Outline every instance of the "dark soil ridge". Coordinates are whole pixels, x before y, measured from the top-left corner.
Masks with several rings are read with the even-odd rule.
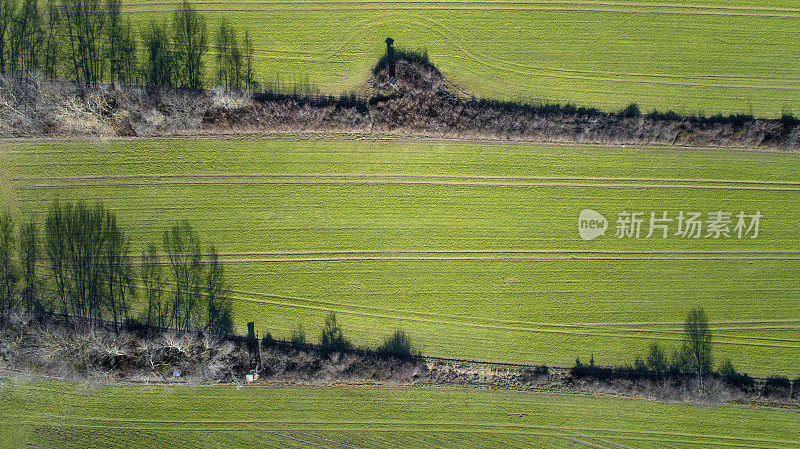
[[[133,86],[112,88],[106,84],[87,89],[69,82],[51,80],[34,76],[26,80],[0,75],[0,138],[85,138],[243,136],[316,133],[363,136],[380,135],[412,138],[481,141],[489,140],[576,144],[679,146],[796,151],[800,148],[800,122],[789,115],[779,119],[759,119],[747,116],[684,117],[674,113],[640,114],[637,107],[614,113],[566,105],[533,105],[476,98],[448,81],[433,65],[425,61],[400,59],[396,63],[397,88],[388,84],[388,68],[380,63],[372,72],[360,95],[337,97],[299,94],[228,92],[218,88],[200,91],[157,89]]]

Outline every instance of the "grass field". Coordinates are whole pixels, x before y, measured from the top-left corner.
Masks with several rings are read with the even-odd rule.
[[[662,404],[642,400],[483,389],[271,386],[265,387],[91,387],[51,382],[26,383],[7,378],[0,389],[0,439],[7,448],[44,447],[218,447],[223,448],[240,446],[349,448],[362,447],[597,447],[601,448],[704,447],[792,448],[800,446],[796,429],[800,421],[797,411],[737,406],[708,407]]]
[[[800,250],[797,237],[800,230],[800,160],[791,154],[721,150],[591,147],[464,142],[256,140],[159,140],[126,142],[4,143],[0,149],[3,201],[19,215],[41,220],[53,199],[101,201],[115,212],[134,241],[134,252],[141,253],[148,242],[160,242],[161,232],[176,220],[186,218],[225,256],[239,329],[252,319],[260,331],[286,338],[300,325],[315,339],[329,310],[338,312],[347,335],[359,344],[377,344],[392,328],[406,328],[427,355],[569,366],[577,356],[603,363],[631,362],[654,339],[676,348],[683,317],[690,308],[703,305],[713,322],[717,359],[730,358],[742,369],[755,375],[777,373],[796,376],[800,370]],[[675,214],[679,211],[760,211],[763,215],[758,239],[614,238],[616,215],[623,210]],[[587,242],[578,238],[577,215],[584,208],[596,209],[610,221],[609,235]]]
[[[223,17],[254,36],[258,81],[307,81],[320,87],[324,92],[341,93],[361,88],[371,67],[385,50],[384,38],[392,36],[400,47],[427,49],[434,64],[452,81],[468,91],[483,97],[540,102],[568,102],[615,111],[635,101],[646,111],[671,109],[681,113],[748,113],[773,118],[784,112],[800,113],[800,54],[796,43],[800,38],[800,7],[793,1],[702,1],[662,2],[635,0],[618,3],[593,1],[568,2],[454,1],[241,1],[200,1],[195,6],[206,13],[212,30]],[[180,6],[176,1],[128,2],[125,8],[138,26]]]

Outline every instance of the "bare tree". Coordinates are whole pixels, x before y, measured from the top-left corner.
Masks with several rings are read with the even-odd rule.
[[[164,232],[163,239],[164,247],[168,255],[174,276],[175,290],[170,306],[170,324],[179,329],[190,329],[193,319],[198,311],[198,305],[201,294],[203,269],[201,258],[201,247],[198,235],[187,220],[183,220]]]
[[[56,293],[60,301],[61,310],[64,315],[68,315],[70,311],[68,304],[68,280],[67,273],[68,255],[67,228],[66,219],[63,212],[63,209],[56,199],[45,217],[45,242],[46,254],[49,261],[53,279],[56,286]]]
[[[205,18],[191,7],[188,1],[184,0],[181,8],[174,13],[172,26],[176,77],[178,86],[196,89],[202,87],[203,54],[207,51],[208,47]]]
[[[24,0],[15,16],[11,28],[9,58],[12,72],[23,75],[28,74],[39,68],[39,60],[40,50],[43,40],[43,31],[41,14],[37,0]]]
[[[103,48],[106,14],[105,7],[101,2],[93,0],[63,0],[62,6],[65,20],[65,28],[72,66],[73,74],[77,82],[83,80],[87,86],[93,84],[102,78],[103,72]]]
[[[142,40],[146,57],[142,67],[143,76],[148,84],[152,86],[172,86],[174,77],[173,74],[173,61],[171,53],[171,44],[166,26],[155,21],[151,21],[149,25],[142,33]]]
[[[167,323],[167,311],[163,299],[164,281],[162,265],[158,262],[158,250],[156,245],[151,242],[142,258],[141,271],[141,281],[144,289],[147,306],[145,321],[147,324],[159,327],[165,327]]]
[[[46,310],[42,300],[39,296],[40,292],[38,287],[37,268],[37,260],[39,256],[39,230],[38,225],[34,222],[28,222],[23,225],[22,229],[20,249],[22,265],[22,287],[21,294],[23,306],[28,310],[35,313],[42,313]]]
[[[0,73],[5,73],[6,69],[6,57],[7,53],[10,49],[9,37],[10,35],[10,29],[16,13],[17,2],[14,0],[0,0]]]
[[[18,277],[13,255],[15,251],[16,241],[14,234],[14,223],[10,214],[6,212],[0,215],[0,321],[2,321],[8,311],[14,307],[13,303]]]
[[[104,231],[106,235],[105,256],[105,277],[104,281],[106,292],[104,296],[106,308],[111,314],[115,330],[118,331],[117,324],[128,318],[131,307],[131,301],[135,291],[132,268],[128,262],[130,251],[130,242],[122,230],[117,224],[116,217],[110,212],[105,213],[105,227]]]
[[[107,311],[115,323],[126,317],[130,309],[129,298],[132,293],[132,280],[131,269],[125,259],[128,252],[129,242],[117,224],[114,214],[98,204],[91,208],[82,203],[61,205],[55,201],[45,220],[46,249],[63,314],[81,319],[85,322],[96,322],[103,320]]]
[[[256,89],[257,85],[255,80],[254,65],[254,60],[255,52],[253,42],[248,31],[246,29],[244,38],[243,49],[244,66],[243,81],[245,88],[249,91]]]
[[[137,44],[133,32],[133,28],[129,19],[123,25],[118,49],[117,78],[121,83],[132,84],[136,82],[137,66]]]
[[[233,333],[232,302],[230,298],[226,296],[226,285],[223,267],[219,261],[219,257],[214,246],[209,249],[210,260],[206,274],[206,289],[205,293],[207,308],[207,317],[206,330],[217,334],[226,335]]]
[[[702,388],[703,384],[703,376],[711,371],[713,361],[712,356],[712,335],[708,325],[708,320],[705,311],[701,307],[690,311],[687,315],[684,325],[684,336],[683,351],[690,369],[696,372]]]
[[[60,57],[62,26],[63,25],[61,12],[54,1],[48,2],[48,11],[43,32],[44,34],[42,46],[42,67],[45,75],[52,78],[57,77],[57,69]]]
[[[228,23],[224,18],[216,34],[216,41],[217,83],[227,89],[241,89],[242,67],[242,53],[238,43],[237,34],[235,28]]]
[[[106,9],[106,18],[107,42],[105,46],[105,57],[109,60],[110,79],[112,88],[118,80],[122,71],[121,67],[122,61],[122,57],[121,53],[124,36],[123,20],[121,14],[121,0],[107,0]]]

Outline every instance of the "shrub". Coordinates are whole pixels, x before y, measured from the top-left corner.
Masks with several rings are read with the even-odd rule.
[[[320,341],[323,348],[328,350],[337,351],[343,351],[351,349],[352,345],[348,340],[344,338],[343,332],[341,326],[337,323],[336,314],[331,312],[326,318]]]
[[[659,112],[658,110],[654,110],[646,116],[647,118],[652,120],[671,121],[680,121],[684,118],[672,110],[665,113]]]
[[[415,350],[411,341],[411,337],[402,330],[395,330],[391,336],[387,337],[384,343],[378,347],[377,352],[379,355],[393,357],[405,360],[420,356],[419,352]]]
[[[784,113],[779,120],[781,124],[785,126],[786,127],[792,127],[797,125],[800,124],[800,120],[796,118],[791,114],[788,114]]]
[[[752,391],[755,386],[755,381],[747,374],[738,373],[735,369],[733,363],[729,360],[725,360],[720,367],[719,374],[724,382],[730,386],[738,388],[744,391]]]
[[[626,107],[621,110],[618,114],[620,117],[631,118],[637,117],[641,116],[641,112],[639,106],[635,103],[631,103]]]
[[[764,386],[763,395],[769,397],[789,397],[791,389],[791,382],[786,376],[771,376],[767,378]]]
[[[549,368],[545,365],[541,365],[537,366],[528,367],[524,368],[520,373],[518,378],[520,382],[525,383],[531,383],[542,377],[549,375]]]
[[[413,63],[419,63],[423,65],[433,67],[429,60],[428,54],[426,48],[421,51],[417,50],[409,50],[401,48],[394,48],[394,61],[404,60]],[[381,70],[389,64],[389,56],[386,52],[377,63],[373,69],[373,73],[377,75]]]
[[[306,345],[307,343],[306,335],[301,325],[296,330],[292,332],[291,338],[290,340],[293,345]]]
[[[261,342],[262,348],[266,349],[267,348],[275,344],[275,341],[270,332],[267,332],[262,338]]]
[[[646,362],[645,364],[648,370],[652,371],[659,376],[665,373],[668,368],[668,362],[667,355],[657,342],[653,342],[649,345],[646,357]]]
[[[594,365],[593,355],[588,365],[582,363],[579,358],[577,358],[574,366],[570,370],[570,375],[576,379],[585,379],[608,380],[614,378],[614,370],[611,368],[606,368]]]

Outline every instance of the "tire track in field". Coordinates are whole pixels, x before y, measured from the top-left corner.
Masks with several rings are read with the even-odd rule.
[[[270,433],[277,436],[287,439],[303,443],[311,446],[318,447],[326,449],[332,449],[327,446],[322,445],[317,443],[308,441],[294,437],[283,434],[276,432],[268,432]]]
[[[567,70],[548,68],[538,68],[537,70],[553,71],[560,72],[587,73],[596,73],[591,71],[585,71]],[[523,65],[500,59],[492,58],[503,64],[521,67],[531,68],[531,66]],[[326,55],[320,60],[324,61],[330,59],[331,51],[324,51],[317,54],[322,55]],[[732,76],[738,78],[763,79],[774,80],[774,78],[764,77]],[[460,50],[466,54],[470,55],[472,60],[482,64],[486,61],[478,60],[470,53],[461,48]],[[686,78],[685,76],[667,75],[664,77],[673,78]],[[730,9],[723,7],[709,7],[705,9]],[[370,24],[365,24],[360,27],[365,29],[370,28]],[[634,75],[631,76],[660,76],[655,74],[651,75]],[[538,76],[546,76],[551,77],[554,75],[546,74],[541,74]],[[583,2],[570,2],[566,4],[580,4]],[[756,8],[752,10],[768,10],[765,8]],[[714,77],[707,75],[699,75],[699,77]],[[621,81],[614,79],[609,79],[610,82]],[[594,78],[576,78],[579,79],[586,79],[590,80]],[[676,8],[685,7],[676,4]],[[731,8],[745,10],[748,8]],[[725,75],[719,75],[718,77],[729,77]],[[634,3],[629,6],[637,6]],[[587,5],[594,5],[591,2]],[[648,8],[654,5],[647,5]],[[785,10],[790,12],[795,10]],[[546,1],[542,4],[548,4]],[[503,70],[511,70],[507,68]],[[602,72],[605,73],[612,73],[610,72]]]
[[[236,301],[244,301],[258,303],[264,303],[286,307],[292,307],[386,319],[394,319],[469,326],[533,332],[572,334],[582,336],[601,336],[633,339],[639,337],[632,335],[620,335],[618,329],[610,329],[609,332],[618,332],[613,334],[561,331],[552,331],[536,329],[532,327],[546,327],[590,330],[594,327],[606,325],[608,323],[584,324],[534,323],[521,321],[503,320],[488,318],[441,314],[429,312],[419,312],[364,306],[352,305],[332,302],[302,299],[232,290],[228,292],[247,295],[252,297],[244,297],[226,296],[226,298]],[[530,327],[518,329],[506,326],[484,325],[476,325],[472,323],[449,322],[438,320],[429,320],[406,317],[395,317],[379,314],[356,312],[348,310],[334,309],[329,307],[307,306],[270,300],[255,300],[252,296],[296,301],[329,306],[371,310],[394,313],[442,317],[451,319],[527,325]],[[778,339],[766,337],[749,337],[733,335],[727,338],[792,343],[800,343],[800,340]],[[714,342],[725,344],[793,348],[795,346],[760,344],[753,344],[724,340],[715,340]],[[742,323],[800,322],[800,320],[770,320],[764,321],[714,322],[709,324]],[[655,340],[678,341],[682,338],[658,337],[650,337]],[[174,294],[174,290],[160,289],[160,291]],[[135,288],[144,289],[137,282]],[[755,327],[747,330],[762,330]],[[659,326],[665,323],[651,323]],[[649,332],[659,333],[657,329]],[[620,325],[629,325],[632,323],[623,323]],[[671,323],[678,325],[683,323]]]
[[[426,316],[438,316],[452,320],[503,322],[510,324],[528,325],[530,327],[517,327],[501,325],[483,325],[472,322],[445,321],[445,320],[408,317],[392,317],[378,313],[369,313],[336,309],[328,307],[310,306],[267,300],[255,300],[251,298],[231,298],[237,300],[269,303],[274,305],[304,308],[323,311],[350,314],[376,318],[403,319],[439,324],[458,325],[486,328],[490,329],[565,334],[584,336],[614,337],[630,339],[636,339],[640,336],[620,334],[618,329],[608,329],[610,333],[601,333],[585,332],[595,327],[591,325],[565,324],[535,323],[441,314],[421,312],[407,312],[393,309],[364,306],[357,306],[341,305],[345,307],[371,309],[378,312],[405,313]],[[800,346],[790,346],[778,344],[760,343],[749,343],[726,340],[714,340],[715,343],[749,346],[760,346],[790,348],[796,348]],[[762,341],[780,343],[800,343],[800,340],[780,339],[772,339],[764,337],[728,336],[733,339]],[[683,337],[651,337],[652,339],[668,341],[678,341]],[[584,332],[569,331],[546,329],[536,329],[536,327],[583,330]],[[337,306],[337,303],[330,303],[310,300],[304,302],[318,303]],[[762,330],[756,327],[751,330]],[[264,298],[270,296],[261,294]],[[649,332],[656,333],[658,329]],[[791,322],[800,322],[800,320],[795,320]],[[719,322],[709,324],[719,324]]]
[[[249,296],[272,298],[337,307],[342,307],[388,313],[434,317],[452,320],[472,322],[479,321],[525,326],[532,328],[541,327],[546,328],[590,330],[596,328],[607,328],[609,332],[661,332],[663,326],[684,326],[683,322],[650,322],[628,323],[544,323],[514,320],[506,320],[493,318],[426,312],[334,302],[286,297],[235,290],[231,292]],[[782,324],[786,327],[800,329],[800,320],[754,320],[750,321],[720,321],[708,322],[713,326],[740,326],[748,324],[755,326],[736,328],[740,331],[757,330],[769,330],[776,324]],[[781,341],[789,343],[800,343],[800,340],[780,339],[774,339],[767,337],[756,337],[735,335],[730,337],[738,339],[747,339],[769,341]],[[655,327],[655,329],[634,329],[630,326]],[[718,331],[725,331],[732,328],[718,327]],[[683,332],[683,328],[678,327],[678,331]],[[795,323],[799,326],[787,326]],[[623,329],[617,329],[613,327],[623,327]]]
[[[415,431],[432,433],[439,432],[498,434],[517,433],[547,436],[558,436],[567,432],[572,436],[588,438],[609,437],[628,439],[642,439],[641,437],[664,437],[697,439],[720,443],[729,442],[756,444],[785,445],[800,446],[798,441],[777,440],[734,436],[648,430],[634,430],[599,428],[565,427],[519,424],[433,421],[380,421],[376,420],[308,421],[225,420],[167,420],[73,416],[48,414],[46,418],[63,420],[56,425],[72,427],[97,428],[120,430],[172,430],[174,425],[212,424],[222,427],[184,427],[175,431],[262,431],[269,432],[282,431],[286,432],[305,431],[331,431],[356,432],[365,430],[382,432]],[[38,424],[43,417],[40,413],[35,415],[7,415],[19,419],[28,419],[27,424]],[[171,427],[110,426],[98,423],[107,423],[170,425]],[[229,427],[236,424],[271,425],[271,429],[251,427]],[[66,420],[90,422],[92,424],[67,423]],[[308,425],[321,427],[297,429],[293,427]],[[351,426],[346,428],[330,426]],[[683,441],[687,443],[698,441]]]
[[[469,327],[493,330],[553,334],[572,335],[582,337],[608,337],[622,339],[641,339],[641,336],[610,333],[567,331],[559,328],[572,328],[580,330],[582,328],[569,325],[554,324],[550,325],[544,324],[539,327],[556,327],[560,330],[484,324],[403,316],[395,316],[378,313],[371,313],[348,310],[342,310],[340,305],[336,308],[282,302],[271,299],[256,299],[248,297],[225,296],[225,298],[236,301],[241,301],[259,304],[268,304],[283,307],[289,307],[326,312],[332,312],[369,318],[408,321],[439,325]],[[764,343],[748,343],[725,340],[713,340],[713,343],[742,346],[763,347],[794,349],[800,348],[800,346]],[[650,340],[669,341],[683,341],[682,337],[658,337],[649,337]],[[283,299],[284,297],[262,294],[251,294],[229,290],[233,293],[242,293],[254,296]],[[311,300],[300,300],[306,302],[326,305],[337,304]],[[370,307],[359,307],[380,311],[393,310]],[[169,293],[174,291],[167,289],[161,289],[160,291]],[[137,282],[135,288],[145,289]],[[496,320],[477,318],[486,321],[501,321]],[[439,315],[435,314],[425,313],[425,315]],[[354,308],[360,306],[344,306]],[[790,342],[800,343],[800,340]]]
[[[648,257],[626,256],[587,256],[572,255],[568,256],[428,256],[404,256],[324,257],[296,258],[261,258],[239,259],[217,259],[218,263],[289,263],[326,262],[382,262],[405,261],[423,262],[432,261],[563,261],[569,260],[590,261],[800,261],[800,256],[793,257],[787,256],[758,256],[744,257],[706,256],[680,257],[656,256]],[[151,261],[131,260],[120,264],[135,266],[150,263],[160,265],[168,265],[172,263],[168,260],[157,260]],[[201,260],[197,263],[210,264],[213,260]]]
[[[460,40],[455,40],[451,39],[452,31],[443,26],[440,22],[423,17],[420,17],[416,25],[423,26],[433,33],[438,34],[441,40],[448,42],[452,48],[455,48],[468,57],[469,60],[478,65],[485,66],[491,69],[504,71],[529,76],[541,76],[558,79],[575,80],[595,80],[599,79],[595,77],[577,76],[561,76],[545,72],[578,73],[610,73],[608,72],[599,72],[573,71],[565,69],[557,69],[536,67],[499,58],[487,53],[473,53],[472,49],[464,46]],[[612,82],[617,80],[613,78],[607,78],[606,80]],[[673,74],[672,78],[683,78]],[[494,61],[494,63],[487,62]]]
[[[619,448],[622,449],[633,449],[633,448],[626,446],[625,446],[604,440],[599,438],[593,437],[589,437],[594,439],[594,440],[606,445]]]
[[[667,3],[659,4],[611,2],[561,1],[502,1],[480,0],[393,0],[389,1],[383,0],[341,0],[199,0],[191,2],[193,5],[204,4],[217,5],[240,4],[323,4],[339,5],[344,4],[377,4],[381,5],[390,4],[483,4],[494,5],[498,4],[515,5],[557,5],[627,7],[664,8],[714,10],[755,11],[800,13],[800,9],[740,6],[721,6],[677,4]],[[157,1],[148,3],[126,2],[121,6],[143,6],[166,5],[178,6],[183,4],[177,1]]]
[[[582,445],[595,448],[604,449],[608,449],[607,447],[592,443],[576,438],[568,436],[561,434],[555,434],[555,436],[565,439],[574,443],[582,444]]]
[[[468,57],[467,59],[478,65],[485,66],[489,68],[529,76],[541,76],[558,79],[586,81],[599,80],[610,82],[625,81],[614,78],[601,78],[581,76],[569,76],[557,75],[550,73],[540,73],[543,72],[551,72],[555,71],[565,73],[592,73],[594,72],[576,71],[572,71],[561,69],[539,68],[502,59],[493,56],[489,54],[475,53],[470,49],[462,45],[462,41],[451,39],[452,32],[437,21],[429,19],[421,16],[415,25],[424,27],[434,33],[439,35],[440,39],[448,42],[452,46]],[[435,27],[442,28],[443,30],[435,29]],[[673,75],[672,77],[685,78]],[[487,62],[491,60],[495,63]],[[523,68],[527,70],[519,70]]]
[[[371,310],[378,312],[425,316],[472,322],[479,321],[527,326],[531,328],[542,327],[547,328],[589,330],[594,328],[616,326],[681,326],[685,323],[671,322],[661,323],[657,322],[645,323],[580,323],[572,324],[550,323],[541,323],[513,320],[506,320],[472,316],[413,311],[381,307],[367,306],[335,302],[296,298],[235,290],[229,290],[229,292],[247,296],[243,298],[229,297],[233,300],[247,301],[252,297],[257,297],[286,300],[337,307],[343,307],[352,309]],[[760,321],[724,321],[710,322],[709,325],[775,324],[800,324],[800,320],[762,320]],[[778,339],[767,337],[757,337],[733,335],[728,335],[727,338],[763,341],[769,341],[789,343],[800,343],[800,340]],[[657,333],[665,329],[609,329],[609,332],[646,332]],[[754,326],[752,327],[745,327],[735,330],[769,330],[775,326]],[[682,332],[683,328],[679,328],[674,332],[668,328],[666,333],[675,333]],[[319,310],[334,311],[333,309],[318,307]],[[784,326],[789,330],[794,330],[792,326]],[[717,328],[722,331],[732,328]],[[161,290],[168,293],[172,290]],[[291,303],[285,305],[292,307]],[[143,288],[138,285],[137,288]],[[667,340],[675,340],[671,338]]]
[[[562,12],[595,13],[644,14],[703,16],[744,17],[790,19],[800,19],[800,15],[788,13],[749,12],[739,11],[735,12],[707,11],[658,10],[638,9],[574,7],[530,7],[508,6],[486,6],[482,7],[462,6],[436,6],[426,7],[404,6],[392,6],[388,6],[308,7],[254,7],[208,8],[194,8],[194,10],[204,12],[316,12],[377,11],[381,12],[394,11],[480,11],[491,12],[496,11],[519,12]],[[180,8],[160,8],[158,9],[122,9],[122,12],[131,14],[176,12],[184,10]],[[643,4],[638,6],[646,8]]]
[[[346,310],[340,310],[324,307],[285,303],[280,301],[230,297],[231,299],[256,303],[269,304],[279,306],[291,307],[360,316],[370,318],[410,321],[429,324],[466,327],[490,330],[537,333],[571,335],[585,337],[604,337],[639,340],[642,336],[603,333],[581,332],[550,329],[539,329],[509,326],[492,325],[410,317],[395,316]],[[723,340],[713,340],[714,343],[730,345],[794,349],[800,349],[800,345],[789,345],[765,343],[747,343]],[[682,337],[672,338],[668,337],[651,337],[650,340],[671,341],[683,341]]]
[[[674,189],[725,190],[756,191],[792,192],[800,192],[800,187],[778,187],[715,185],[661,184],[584,183],[542,183],[443,181],[390,180],[296,180],[280,179],[282,180],[222,180],[200,181],[173,181],[90,183],[52,183],[30,184],[15,184],[14,189],[55,188],[102,187],[163,186],[173,186],[214,185],[218,186],[235,185],[414,185],[437,186],[473,187],[502,187],[535,188],[561,187],[594,188]]]
[[[338,446],[343,447],[350,449],[356,449],[355,447],[345,444],[337,442],[327,439],[313,435],[300,432],[296,432],[300,435],[318,440],[331,444]]]
[[[311,173],[293,174],[289,173],[261,174],[233,173],[229,174],[145,174],[111,175],[65,176],[26,177],[11,178],[12,182],[51,181],[106,180],[135,179],[174,179],[211,178],[215,179],[238,178],[365,178],[453,179],[525,181],[529,180],[548,181],[577,181],[661,183],[688,183],[721,184],[770,185],[793,186],[800,186],[800,182],[790,181],[742,180],[718,179],[666,178],[584,177],[554,176],[502,176],[480,175],[434,174],[411,174],[331,173]]]
[[[617,71],[605,71],[568,69],[549,67],[538,67],[498,58],[488,54],[474,54],[466,48],[460,45],[460,41],[453,41],[450,37],[453,31],[444,27],[441,23],[418,16],[415,24],[419,26],[423,22],[428,21],[442,28],[446,31],[436,30],[430,25],[423,26],[430,31],[439,35],[441,39],[445,40],[454,48],[469,56],[469,59],[478,64],[519,73],[531,74],[535,72],[523,72],[489,64],[485,61],[491,59],[503,65],[512,66],[540,72],[549,72],[595,74],[621,76],[667,78],[678,78],[682,79],[693,78],[719,78],[756,79],[772,81],[779,80],[793,82],[800,80],[800,77],[781,77],[734,75],[709,75],[697,74],[693,75],[653,74],[621,73]],[[334,44],[324,51],[313,53],[322,57],[319,59],[312,59],[318,61],[326,61],[346,47],[347,42],[351,40],[356,31],[353,31],[341,44],[338,48],[334,48]],[[375,23],[360,24],[361,31],[375,29]],[[280,50],[268,50],[262,49],[263,52],[270,53],[280,52]],[[575,77],[575,79],[597,79],[590,77]],[[536,76],[552,77],[555,75],[541,74]],[[387,13],[381,16],[386,17],[392,15]],[[383,20],[379,23],[384,24],[387,20]],[[310,58],[303,58],[303,60],[313,60]]]
[[[272,300],[279,300],[322,305],[307,307],[290,303],[275,302],[275,304],[291,307],[297,307],[330,311],[336,311],[329,307],[371,310],[378,312],[426,316],[453,320],[472,321],[480,321],[536,327],[547,327],[575,329],[590,329],[600,327],[640,326],[683,326],[683,322],[634,322],[612,323],[576,323],[572,324],[556,323],[544,323],[514,320],[506,320],[493,318],[425,312],[353,304],[329,301],[299,298],[232,289],[227,289],[229,293],[244,295],[244,297],[227,296],[226,298],[239,301],[268,302],[257,300],[250,301],[252,297],[268,298]],[[708,323],[711,325],[775,324],[789,324],[800,323],[800,320],[790,320],[760,320],[738,321],[714,321]],[[135,288],[144,289],[139,279],[134,277],[137,281]],[[174,293],[174,290],[166,289],[159,289],[164,293]],[[175,282],[165,282],[166,285],[174,286]],[[754,330],[760,330],[759,327],[753,327]],[[613,333],[617,329],[608,329]],[[42,264],[37,267],[46,268]],[[342,313],[350,313],[346,311]]]
[[[282,256],[327,255],[336,255],[345,254],[349,255],[370,254],[611,254],[628,255],[632,254],[641,255],[702,255],[706,254],[737,255],[755,254],[760,255],[772,254],[793,255],[800,255],[800,251],[792,250],[676,250],[660,250],[650,251],[634,250],[630,251],[620,250],[581,250],[558,249],[554,250],[344,250],[292,251],[264,252],[241,252],[182,254],[180,256],[199,257],[208,257],[215,255],[222,257]],[[129,254],[122,257],[143,259],[148,258],[164,259],[178,255],[165,253],[152,255],[148,254]],[[39,260],[46,260],[44,257]]]

